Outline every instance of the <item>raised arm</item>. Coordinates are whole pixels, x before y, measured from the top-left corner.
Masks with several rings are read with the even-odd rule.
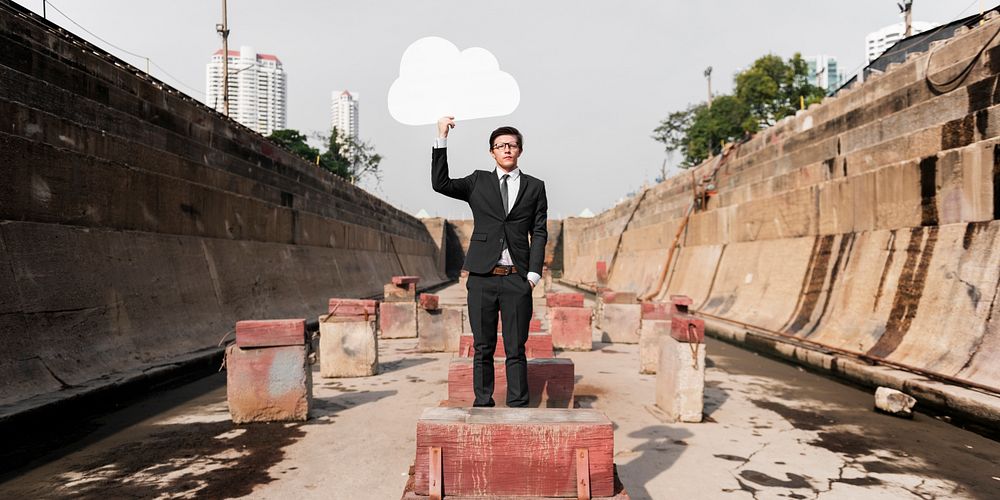
[[[474,173],[464,178],[454,179],[450,178],[448,165],[446,144],[449,130],[455,127],[454,117],[441,117],[438,122],[438,139],[432,152],[431,180],[433,191],[467,202],[474,186]]]

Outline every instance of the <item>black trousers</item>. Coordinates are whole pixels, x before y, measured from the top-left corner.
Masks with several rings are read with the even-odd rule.
[[[526,407],[529,403],[529,393],[527,381],[527,364],[525,350],[532,310],[531,286],[524,276],[515,274],[505,276],[469,274],[467,282],[469,317],[474,339],[473,379],[475,398],[474,406],[494,406],[494,357],[497,341],[498,313],[502,318],[507,384],[506,402],[508,407]]]

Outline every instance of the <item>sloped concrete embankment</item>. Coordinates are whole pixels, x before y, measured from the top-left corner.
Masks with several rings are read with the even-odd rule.
[[[828,350],[920,369],[966,386],[1000,392],[1000,105],[1000,20],[991,15],[989,21],[946,42],[933,44],[931,54],[919,54],[854,88],[768,128],[731,153],[712,180],[719,192],[692,213],[661,287],[668,251],[691,203],[717,165],[713,160],[656,186],[592,219],[569,219],[564,222],[565,280],[581,286],[594,286],[596,261],[611,262],[609,287],[663,297],[677,292],[692,296],[699,312],[751,328],[797,339]],[[928,83],[947,81],[971,64],[970,72],[956,89],[944,89]]]
[[[217,349],[217,344],[238,319],[314,316],[323,310],[328,296],[375,296],[393,274],[417,274],[430,286],[445,281],[431,236],[418,220],[273,145],[255,133],[16,6],[0,2],[0,160],[4,180],[0,184],[0,363],[0,415],[6,415],[135,377]]]

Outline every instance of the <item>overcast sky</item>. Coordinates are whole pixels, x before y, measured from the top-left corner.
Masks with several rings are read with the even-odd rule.
[[[386,102],[387,91],[397,76],[401,54],[413,42],[428,35],[446,38],[462,49],[479,46],[491,51],[520,87],[521,103],[511,116],[460,122],[448,142],[453,177],[494,167],[487,152],[489,131],[511,123],[525,135],[525,147],[520,163],[522,170],[546,181],[551,218],[575,215],[586,207],[598,213],[655,178],[666,156],[661,145],[649,137],[663,116],[706,97],[705,66],[713,66],[713,88],[717,93],[731,91],[733,73],[764,53],[836,56],[845,72],[857,72],[863,63],[865,34],[900,20],[895,0],[664,1],[504,1],[417,0],[330,2],[229,0],[230,49],[250,44],[260,53],[277,54],[288,75],[288,127],[308,132],[328,129],[332,89],[348,89],[361,94],[360,127],[362,138],[373,142],[382,157],[383,183],[367,188],[410,214],[425,208],[430,214],[452,218],[470,218],[466,205],[433,193],[429,183],[430,148],[436,132],[433,126],[405,126],[391,119]],[[206,63],[222,43],[214,28],[221,19],[221,1],[54,0],[47,9],[49,19],[142,69],[146,63],[82,31],[53,7],[109,43],[153,60],[153,75],[204,101]],[[994,4],[977,0],[915,0],[913,20],[946,22]],[[18,0],[40,15],[43,0]]]

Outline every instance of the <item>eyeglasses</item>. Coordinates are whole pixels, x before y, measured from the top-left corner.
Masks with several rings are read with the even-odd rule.
[[[503,149],[508,148],[512,150],[516,150],[520,148],[519,144],[513,143],[499,143],[492,146],[492,150],[499,150]]]

